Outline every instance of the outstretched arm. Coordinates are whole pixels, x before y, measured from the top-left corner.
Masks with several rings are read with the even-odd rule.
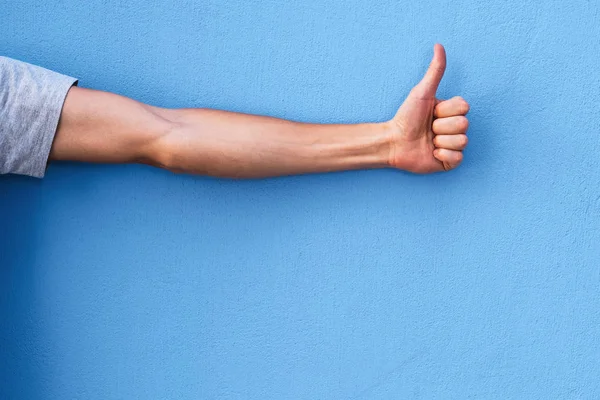
[[[466,137],[468,104],[460,98],[443,101],[435,99],[435,92],[445,69],[445,52],[442,46],[436,44],[434,58],[423,80],[413,89],[392,121],[349,125],[299,123],[273,118],[206,109],[167,109],[146,105],[115,94],[73,87],[67,96],[50,156],[50,160],[69,160],[108,163],[144,163],[161,167],[174,171],[224,177],[247,178],[354,169],[392,167],[419,173],[442,171],[456,167],[462,160],[462,151],[466,145]]]
[[[388,166],[390,134],[384,124],[332,125],[304,124],[273,118],[206,109],[163,109],[146,105],[115,94],[73,87],[67,97],[50,159],[118,163],[141,162],[166,168],[173,171],[227,177],[258,177],[359,168],[383,167]]]

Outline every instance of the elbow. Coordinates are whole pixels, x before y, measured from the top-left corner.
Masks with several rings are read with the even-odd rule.
[[[171,135],[165,134],[153,142],[148,153],[148,157],[144,161],[144,163],[155,167],[170,171],[175,173],[184,172],[180,167],[177,161],[178,157],[173,145],[170,143]]]
[[[178,158],[178,153],[176,149],[176,139],[178,132],[182,129],[180,123],[170,117],[170,114],[176,110],[171,110],[160,109],[152,111],[157,117],[156,126],[157,128],[153,134],[151,139],[145,147],[142,156],[141,163],[167,170],[177,173],[182,171],[179,165]]]

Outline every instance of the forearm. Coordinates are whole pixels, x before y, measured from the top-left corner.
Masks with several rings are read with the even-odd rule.
[[[204,109],[189,109],[171,110],[148,106],[114,94],[75,88],[68,94],[50,159],[116,163],[139,162],[159,166],[174,171],[224,177],[249,178],[351,169],[384,167],[388,165],[390,154],[390,138],[385,124],[327,125],[298,123],[274,118]]]
[[[161,115],[173,123],[174,128],[162,138],[161,148],[166,156],[163,162],[172,170],[225,177],[247,178],[365,168],[387,167],[390,151],[390,138],[384,124],[326,125],[300,123],[267,117],[204,109],[186,109],[182,110],[163,110]]]

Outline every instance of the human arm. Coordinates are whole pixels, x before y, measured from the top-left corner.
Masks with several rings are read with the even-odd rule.
[[[289,121],[268,117],[205,109],[167,109],[146,105],[115,94],[73,87],[67,95],[50,155],[50,160],[71,160],[89,162],[124,163],[143,163],[162,167],[173,171],[225,177],[249,178],[354,169],[392,167],[418,173],[428,173],[455,168],[462,160],[462,150],[466,144],[466,136],[468,104],[458,97],[443,102],[435,99],[435,92],[445,69],[445,53],[443,47],[436,45],[434,58],[424,78],[412,91],[394,118],[387,122],[345,125],[337,124],[311,124]]]

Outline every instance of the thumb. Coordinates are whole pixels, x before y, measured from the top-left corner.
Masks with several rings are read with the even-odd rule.
[[[435,94],[444,74],[446,66],[446,55],[444,47],[440,44],[434,44],[434,56],[424,77],[418,85],[420,92],[424,95],[435,97]]]

